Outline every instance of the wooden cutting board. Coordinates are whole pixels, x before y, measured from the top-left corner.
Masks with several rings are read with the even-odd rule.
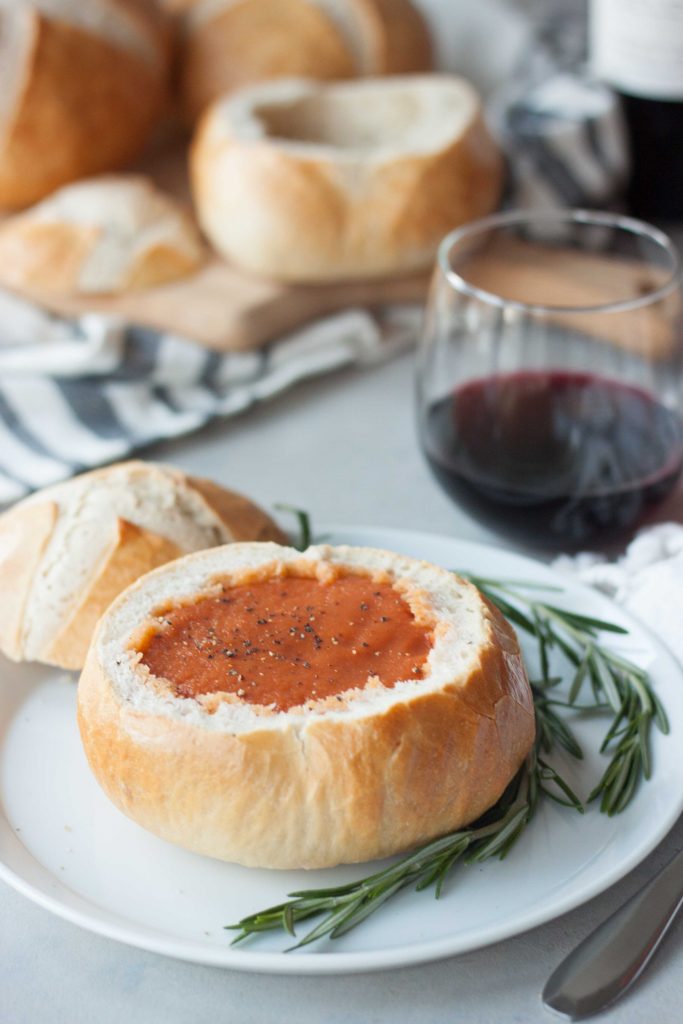
[[[343,309],[425,301],[429,280],[427,275],[395,279],[337,284],[293,286],[245,275],[214,255],[196,275],[157,288],[114,297],[62,298],[32,293],[27,297],[65,316],[97,311],[119,315],[128,320],[172,331],[218,350],[244,350],[262,345],[316,319]],[[536,260],[533,246],[520,245],[520,260],[510,259],[511,252],[487,252],[469,261],[465,275],[471,283],[487,291],[556,306],[598,306],[609,295],[623,297],[646,293],[659,284],[656,270],[634,261],[612,259],[568,251],[550,265],[546,253],[539,249]],[[653,307],[603,316],[555,313],[548,321],[653,358],[668,358],[677,344],[673,328],[677,319],[678,293]]]
[[[208,252],[206,264],[194,275],[158,288],[116,296],[58,297],[31,291],[23,295],[57,313],[71,315],[97,311],[121,316],[130,321],[150,325],[192,338],[216,350],[242,350],[260,346],[315,319],[351,307],[369,307],[395,303],[422,303],[426,298],[429,274],[389,280],[361,281],[354,283],[292,286],[242,273],[214,254]],[[185,141],[173,129],[167,139],[157,141],[155,149],[140,166],[131,169],[149,175],[160,187],[190,206],[191,202],[187,178]]]
[[[395,303],[424,302],[429,279],[425,276],[405,278],[392,281],[361,282],[341,285],[289,286],[244,275],[214,256],[196,275],[159,288],[113,297],[66,299],[31,293],[27,296],[53,311],[68,315],[97,311],[120,315],[128,320],[161,328],[189,337],[217,350],[242,350],[259,346],[315,319],[349,307],[369,307]]]

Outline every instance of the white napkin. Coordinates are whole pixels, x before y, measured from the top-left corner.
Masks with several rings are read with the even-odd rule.
[[[606,594],[644,623],[669,646],[670,650],[683,662],[683,636],[682,619],[683,599],[683,525],[671,522],[643,529],[629,545],[623,555],[613,562],[596,553],[582,553],[573,557],[562,556],[554,561],[554,568],[577,577],[582,581]]]
[[[421,311],[415,307],[399,307],[374,313],[354,308],[318,321],[255,351],[224,353],[210,351],[186,338],[94,314],[71,320],[55,317],[13,296],[0,292],[0,505],[20,498],[27,492],[104,463],[123,458],[140,447],[198,429],[214,418],[234,415],[289,388],[296,382],[344,367],[369,365],[388,359],[415,340]]]

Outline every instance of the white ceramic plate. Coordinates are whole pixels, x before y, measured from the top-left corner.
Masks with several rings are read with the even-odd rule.
[[[281,900],[293,889],[334,884],[369,873],[368,865],[317,872],[271,872],[226,865],[168,845],[131,823],[108,802],[91,776],[80,747],[75,720],[75,678],[48,670],[2,663],[0,674],[0,876],[32,900],[82,927],[138,947],[192,961],[252,971],[311,974],[366,971],[428,961],[467,951],[521,932],[561,914],[596,895],[632,869],[663,837],[683,810],[683,759],[679,756],[683,720],[683,676],[675,661],[653,637],[601,596],[562,578],[567,605],[621,623],[631,630],[618,649],[648,669],[671,718],[671,736],[654,738],[654,779],[642,787],[626,813],[609,820],[592,807],[584,817],[552,805],[546,806],[506,861],[459,869],[441,900],[407,890],[357,930],[341,939],[285,955],[281,951],[287,943],[281,935],[268,936],[232,949],[224,925]],[[540,564],[505,551],[436,536],[408,532],[359,528],[329,530],[332,541],[386,547],[455,568],[501,577],[558,582],[557,576]],[[600,773],[602,758],[592,753],[570,777],[584,796]],[[587,751],[596,749],[601,726],[582,721],[575,728]]]

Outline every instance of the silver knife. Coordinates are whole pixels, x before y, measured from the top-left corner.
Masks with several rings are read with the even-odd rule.
[[[566,1018],[576,1020],[595,1014],[618,999],[636,980],[649,962],[683,903],[683,850],[681,850],[658,874],[580,944],[558,967],[547,982],[542,995],[545,1006]]]

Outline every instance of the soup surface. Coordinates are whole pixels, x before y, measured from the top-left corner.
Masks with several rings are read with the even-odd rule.
[[[232,693],[248,703],[269,706],[282,712],[310,701],[336,697],[350,689],[364,687],[371,678],[390,688],[401,680],[421,678],[432,643],[432,629],[417,622],[407,602],[391,585],[360,575],[346,575],[324,583],[314,578],[290,576],[222,588],[221,594],[170,609],[159,616],[159,626],[138,648],[152,675],[168,680],[177,696],[190,698],[212,693]]]

